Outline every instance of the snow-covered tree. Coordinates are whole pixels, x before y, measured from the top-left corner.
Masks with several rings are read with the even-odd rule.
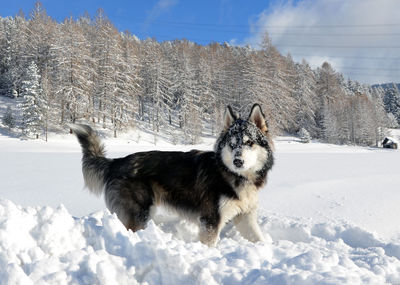
[[[212,116],[213,116],[215,105],[215,95],[212,91],[212,72],[210,63],[205,52],[198,48],[196,55],[195,78],[196,76],[195,82],[196,86],[195,89],[196,95],[199,99],[199,114],[199,118],[200,124],[203,119],[209,126],[211,135],[214,135],[216,126]]]
[[[292,95],[294,86],[294,67],[293,62],[289,59],[281,56],[276,48],[272,44],[267,33],[262,43],[262,49],[256,52],[256,58],[253,59],[253,66],[255,74],[253,83],[255,87],[257,101],[261,102],[269,119],[270,129],[288,130],[293,126],[295,110],[295,101]]]
[[[6,111],[4,115],[3,114],[2,123],[9,129],[14,128],[15,126],[15,120],[13,114],[13,112],[10,106],[8,106]]]
[[[300,137],[301,142],[305,143],[309,143],[311,140],[311,136],[308,131],[304,128],[301,128],[298,133],[299,139]]]
[[[72,18],[67,18],[63,23],[58,26],[57,34],[57,38],[51,48],[52,55],[57,58],[58,63],[53,74],[57,83],[55,85],[55,95],[60,103],[61,113],[60,123],[69,122],[74,122],[78,119],[84,117],[88,118],[89,100],[92,83],[90,69],[90,51],[83,35],[82,29],[78,22],[73,21]]]
[[[388,113],[392,113],[396,118],[398,123],[400,124],[400,92],[396,85],[395,84],[391,84],[391,86],[385,91],[384,100],[385,108]]]
[[[113,119],[112,119],[114,131],[114,135],[116,138],[117,131],[134,125],[134,121],[135,115],[138,111],[138,97],[141,90],[141,80],[139,77],[140,64],[137,55],[138,49],[136,45],[136,41],[130,34],[126,33],[123,36],[118,38],[118,50],[120,51],[115,59],[116,71],[115,75],[116,85],[116,92],[117,100],[115,100],[116,106]]]
[[[22,78],[25,70],[26,60],[25,52],[27,37],[27,23],[22,15],[20,14],[12,18],[1,19],[0,24],[0,90],[0,94],[12,97],[18,97],[21,91]]]
[[[383,99],[383,92],[378,88],[373,88],[368,85],[367,92],[368,96],[373,106],[373,112],[368,116],[372,116],[374,121],[375,140],[375,145],[378,146],[382,140],[386,135],[387,121],[387,114],[385,110]]]
[[[297,128],[304,128],[310,131],[313,136],[317,136],[318,134],[317,124],[316,120],[317,102],[316,84],[315,75],[306,61],[302,60],[304,61],[300,64],[296,64],[296,81],[293,96],[296,102],[296,112],[295,110],[296,117],[295,119]]]
[[[115,137],[118,132],[133,126],[161,133],[175,142],[178,134],[188,142],[195,142],[202,135],[217,134],[221,127],[221,116],[227,104],[246,117],[253,103],[261,103],[272,132],[285,131],[294,134],[304,127],[313,137],[337,143],[372,144],[383,136],[388,119],[385,110],[400,123],[400,96],[396,85],[372,88],[351,80],[347,80],[328,63],[313,71],[306,62],[295,63],[290,55],[281,55],[266,33],[259,49],[215,43],[204,46],[185,40],[159,42],[154,39],[140,40],[128,32],[119,32],[100,8],[93,19],[87,13],[78,19],[68,18],[60,24],[48,16],[42,4],[38,2],[27,18],[21,14],[15,17],[0,18],[0,95],[19,97],[27,87],[25,71],[32,60],[36,63],[42,95],[31,101],[28,94],[25,99],[25,105],[37,106],[42,112],[43,128],[62,128],[65,122],[79,120],[83,122],[101,123],[103,127],[112,130]]]
[[[329,122],[325,117],[324,119],[325,114],[332,114],[329,109],[334,105],[337,104],[340,98],[344,99],[344,92],[339,83],[338,75],[328,62],[324,62],[321,68],[318,68],[316,72],[316,85],[318,97],[318,105],[316,115],[316,122],[320,132],[321,137],[329,133],[324,130]],[[343,104],[343,100],[341,100],[340,104]]]
[[[399,128],[399,125],[396,118],[392,113],[388,113],[387,118],[387,127],[392,128]]]
[[[162,127],[168,126],[170,120],[168,111],[172,103],[173,98],[172,77],[172,70],[170,65],[171,63],[164,56],[163,50],[159,44],[151,39],[146,42],[146,49],[144,59],[142,65],[146,67],[144,73],[146,76],[144,86],[145,95],[143,99],[144,100],[147,112],[145,112],[152,127],[152,130],[158,133]]]
[[[22,91],[21,96],[24,98],[20,106],[22,111],[22,123],[21,128],[24,135],[34,135],[38,138],[42,124],[42,107],[43,93],[40,84],[40,76],[38,73],[38,69],[35,62],[32,61],[28,68],[27,68],[25,77],[22,83]]]
[[[116,29],[105,15],[103,10],[99,9],[97,13],[94,25],[95,25],[95,33],[93,45],[93,55],[95,63],[95,73],[93,94],[94,98],[93,102],[96,106],[96,114],[98,122],[102,121],[103,128],[106,128],[106,123],[107,117],[115,118],[116,96],[116,65],[114,64],[114,60],[118,53],[117,46],[117,37],[118,33]]]
[[[56,23],[47,13],[43,5],[40,1],[37,1],[33,9],[30,14],[30,18],[27,24],[26,41],[26,47],[24,47],[24,58],[26,58],[27,62],[35,61],[38,69],[40,73],[41,73],[46,65],[51,59],[51,52],[50,52],[52,43],[55,39],[55,35]]]
[[[45,139],[46,143],[48,139],[48,131],[50,122],[52,118],[55,118],[54,113],[54,104],[55,94],[53,91],[49,77],[50,77],[48,71],[47,67],[45,67],[41,77],[41,92],[42,90],[41,102],[42,122],[44,131]]]

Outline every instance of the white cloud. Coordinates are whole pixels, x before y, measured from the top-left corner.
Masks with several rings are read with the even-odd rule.
[[[321,64],[325,60],[331,63],[335,69],[341,72],[347,77],[367,83],[394,82],[400,82],[400,0],[321,0],[317,1],[309,0],[301,0],[295,3],[291,1],[285,1],[274,4],[257,16],[256,20],[251,23],[252,36],[246,39],[245,42],[257,47],[265,31],[269,33],[273,44],[284,54],[290,52],[295,60],[300,61],[303,57],[314,67]]]
[[[170,9],[178,3],[178,0],[159,0],[148,13],[145,22],[144,27],[145,25],[145,29],[162,14],[169,11]]]

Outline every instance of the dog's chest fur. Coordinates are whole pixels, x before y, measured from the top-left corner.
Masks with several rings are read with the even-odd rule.
[[[221,196],[219,203],[219,212],[221,217],[221,221],[225,223],[237,216],[241,214],[249,213],[254,210],[258,207],[258,190],[256,186],[252,183],[244,183],[244,184],[235,189],[239,199],[229,198],[225,196]]]

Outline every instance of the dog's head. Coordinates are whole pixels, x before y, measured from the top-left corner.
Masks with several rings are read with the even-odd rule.
[[[228,105],[224,115],[224,129],[215,146],[215,150],[228,170],[242,176],[249,177],[266,168],[272,159],[273,144],[269,133],[268,126],[261,108],[259,104],[254,104],[247,120],[243,120],[236,115]]]

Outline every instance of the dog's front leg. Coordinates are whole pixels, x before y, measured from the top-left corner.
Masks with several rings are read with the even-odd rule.
[[[245,238],[252,242],[263,241],[265,241],[264,237],[259,226],[257,222],[257,209],[255,209],[247,213],[241,214],[237,216],[233,219],[235,226],[244,238]]]
[[[199,238],[201,242],[211,247],[215,246],[217,242],[219,236],[220,230],[220,221],[216,219],[212,219],[204,217],[200,218],[200,225]]]

